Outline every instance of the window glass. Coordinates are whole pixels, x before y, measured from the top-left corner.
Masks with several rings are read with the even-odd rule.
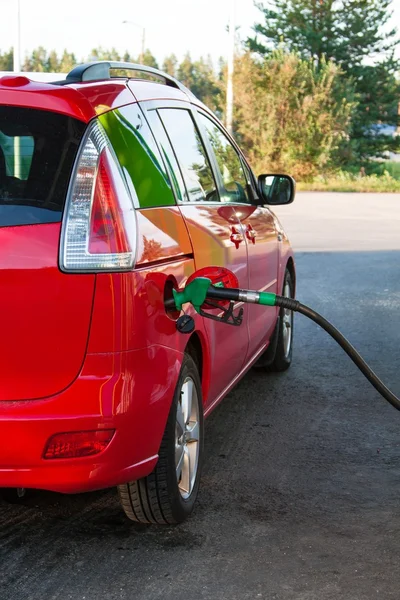
[[[247,181],[239,155],[229,140],[221,130],[207,117],[199,113],[200,120],[206,130],[207,135],[215,154],[221,175],[224,187],[222,200],[233,202],[249,202],[247,187]]]
[[[175,200],[164,164],[149,125],[137,105],[130,105],[105,113],[98,118],[104,127],[127,179],[129,184],[134,188],[141,208],[147,208],[174,205]]]
[[[180,166],[190,202],[213,201],[219,201],[219,197],[213,175],[212,170],[200,137],[189,111],[182,109],[159,109],[160,116],[170,140]]]
[[[72,118],[48,111],[10,106],[0,106],[0,226],[10,226],[57,222],[61,220],[62,213],[75,157],[86,125]]]
[[[8,136],[1,132],[0,133],[0,144],[4,156],[5,164],[6,176],[13,177],[11,176],[17,177],[21,180],[27,180],[31,166],[34,149],[34,140],[33,136]]]
[[[152,129],[157,139],[164,161],[167,166],[168,172],[178,201],[183,202],[188,201],[188,197],[181,173],[176,158],[157,110],[153,109],[147,112],[147,117],[150,123]]]

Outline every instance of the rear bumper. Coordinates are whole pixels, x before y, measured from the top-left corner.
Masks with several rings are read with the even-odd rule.
[[[0,487],[16,487],[35,488],[67,493],[81,492],[109,487],[146,476],[152,471],[157,461],[159,449],[182,360],[181,352],[160,346],[152,346],[141,350],[112,354],[88,355],[79,377],[65,391],[50,398],[30,401],[0,402]],[[43,459],[44,448],[49,438],[56,433],[114,428],[116,432],[110,443],[104,451],[92,457],[68,459]]]

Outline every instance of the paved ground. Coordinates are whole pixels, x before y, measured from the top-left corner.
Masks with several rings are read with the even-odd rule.
[[[400,545],[400,415],[380,398],[335,344],[311,322],[297,316],[294,365],[288,373],[272,377],[251,372],[214,412],[207,423],[206,461],[199,502],[191,520],[178,528],[160,529],[130,526],[123,518],[113,491],[70,498],[51,494],[39,494],[22,507],[0,505],[0,599],[173,600],[201,599],[218,600],[337,600],[400,599],[399,549]],[[279,208],[279,214],[298,250],[298,297],[330,318],[350,339],[387,383],[400,395],[400,196],[299,194],[295,205]]]

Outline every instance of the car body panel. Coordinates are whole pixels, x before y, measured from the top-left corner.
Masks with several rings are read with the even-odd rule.
[[[137,351],[87,355],[79,377],[63,393],[47,399],[26,402],[0,403],[0,434],[2,438],[2,448],[0,454],[0,482],[2,487],[33,487],[65,492],[85,491],[118,484],[149,473],[156,463],[160,437],[164,429],[170,405],[170,401],[179,373],[182,357],[179,351],[161,346],[150,346]],[[47,460],[42,457],[46,443],[52,435],[59,432],[79,431],[115,428],[116,433],[108,448],[97,456],[74,459]]]
[[[278,293],[278,274],[279,262],[278,241],[274,217],[266,207],[257,207],[249,205],[241,205],[237,212],[244,230],[248,252],[248,282],[247,286],[249,289],[274,293]],[[266,340],[270,338],[274,329],[278,312],[277,308],[273,307],[269,309],[255,304],[248,304],[249,335],[250,341],[248,356],[249,359],[261,346],[265,346]]]
[[[139,80],[138,81],[130,80],[127,85],[137,101],[140,102],[151,100],[175,100],[188,102],[189,98],[188,95],[175,87],[167,85],[163,85],[153,81]]]
[[[48,83],[41,83],[28,80],[24,85],[13,86],[6,83],[17,78],[9,77],[0,78],[0,104],[12,105],[51,111],[71,116],[86,122],[103,113],[134,101],[134,97],[127,87],[124,81],[101,83],[88,83],[83,86],[76,85],[60,86]]]
[[[0,228],[0,311],[2,322],[1,328],[0,359],[1,369],[0,400],[27,400],[52,395],[66,388],[78,375],[85,356],[90,324],[95,282],[95,275],[65,275],[58,269],[58,252],[61,223],[38,225]]]
[[[185,336],[177,336],[175,321],[166,314],[164,308],[164,296],[166,283],[168,279],[177,287],[182,287],[187,279],[195,270],[191,243],[184,221],[177,207],[137,210],[139,238],[136,270],[128,273],[102,273],[97,275],[96,292],[93,308],[92,323],[88,348],[88,353],[119,352],[140,348],[148,344],[164,344],[168,346],[178,346],[183,353]]]
[[[236,216],[235,207],[231,205],[212,204],[208,205],[192,205],[188,204],[179,206],[181,211],[185,218],[193,248],[196,269],[211,266],[224,266],[233,272],[238,279],[240,287],[245,287],[247,283],[247,253],[240,222]],[[212,375],[210,387],[210,396],[214,399],[222,392],[233,378],[241,369],[245,361],[249,344],[248,333],[248,316],[247,307],[244,307],[244,323],[241,327],[227,326],[209,319],[204,319],[204,326],[207,332],[212,366]],[[243,241],[235,243],[232,239],[233,235],[239,235]],[[238,303],[235,312],[237,312],[242,303]],[[222,311],[216,310],[214,314],[218,314]]]

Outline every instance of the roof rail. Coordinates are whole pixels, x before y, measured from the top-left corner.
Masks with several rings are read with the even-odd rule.
[[[95,61],[77,66],[69,72],[63,84],[104,80],[113,79],[109,70],[118,69],[148,74],[162,80],[167,85],[176,88],[192,97],[194,96],[192,92],[176,79],[168,74],[162,71],[145,65],[139,64],[116,61]]]

